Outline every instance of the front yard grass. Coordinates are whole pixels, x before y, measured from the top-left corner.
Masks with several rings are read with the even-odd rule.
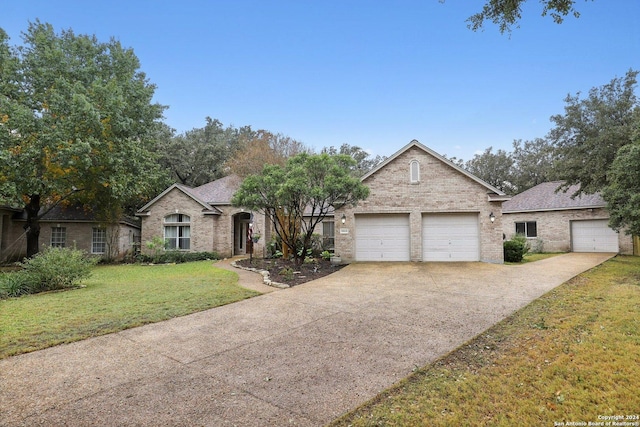
[[[236,273],[213,267],[211,260],[173,265],[142,266],[138,265],[117,265],[96,267],[91,277],[84,282],[85,288],[66,291],[32,295],[0,301],[0,358],[37,350],[63,343],[76,341],[192,313],[227,304],[254,296],[259,293],[241,287],[237,284],[238,278]]]
[[[619,256],[571,280],[532,303],[512,316],[436,362],[425,367],[355,411],[334,422],[331,426],[443,426],[584,425],[601,422],[631,423],[618,425],[639,425],[640,403],[640,319],[640,257]],[[605,418],[621,415],[622,419]]]

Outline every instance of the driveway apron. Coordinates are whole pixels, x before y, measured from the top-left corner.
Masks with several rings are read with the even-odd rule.
[[[315,426],[322,425],[371,398],[407,375],[459,346],[558,285],[610,258],[613,254],[583,254],[571,253],[520,266],[511,266],[476,263],[355,263],[332,275],[309,283],[176,319],[19,356],[0,361],[0,426],[66,425],[73,426],[156,426],[160,425],[185,426]]]

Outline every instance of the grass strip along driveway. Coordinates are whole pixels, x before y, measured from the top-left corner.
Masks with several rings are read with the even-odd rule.
[[[254,296],[259,293],[238,286],[238,274],[213,267],[211,260],[181,264],[148,266],[134,265],[97,266],[91,277],[83,283],[87,287],[68,291],[32,295],[0,301],[0,358],[37,350],[63,343],[67,343],[181,316],[234,302]]]
[[[640,257],[624,257],[618,256],[596,268],[575,278],[550,292],[468,343],[411,376],[355,411],[334,422],[331,426],[438,426],[589,425],[640,425],[640,315]]]

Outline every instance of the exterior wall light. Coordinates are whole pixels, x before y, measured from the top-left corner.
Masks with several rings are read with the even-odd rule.
[[[346,220],[346,217],[344,213],[343,213],[341,217],[341,223],[344,224],[345,224]]]
[[[496,218],[493,212],[492,211],[489,215],[489,216],[491,223],[494,223]]]

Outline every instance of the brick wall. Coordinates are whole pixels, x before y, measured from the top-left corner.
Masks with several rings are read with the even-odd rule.
[[[236,208],[229,205],[215,206],[223,213],[219,215],[207,214],[203,213],[203,206],[178,189],[174,188],[153,204],[149,210],[149,216],[142,216],[142,252],[149,253],[144,243],[151,240],[156,236],[164,237],[164,217],[176,213],[184,214],[190,216],[190,232],[191,240],[190,251],[197,252],[201,251],[216,252],[223,257],[230,257],[234,255],[234,216],[245,211],[241,208]],[[259,256],[264,255],[265,235],[265,217],[256,213],[254,217],[255,225],[262,235],[260,241],[254,245],[254,255]]]
[[[519,213],[509,213],[503,215],[503,223],[504,227],[503,231],[507,239],[512,238],[515,234],[515,222],[536,221],[537,229],[537,239],[531,239],[532,246],[540,246],[542,251],[547,252],[569,252],[571,249],[571,227],[570,222],[573,220],[585,220],[608,219],[609,215],[605,209],[600,208],[596,209],[581,209],[537,212]],[[633,254],[633,244],[632,237],[622,232],[618,236],[619,242],[620,253],[627,254]]]
[[[208,251],[214,251],[214,229],[215,215],[205,215],[203,212],[203,206],[195,201],[180,190],[175,188],[154,203],[149,210],[149,216],[142,216],[142,223],[141,245],[143,253],[149,253],[145,243],[156,237],[164,238],[164,218],[169,215],[177,213],[190,216],[190,233],[191,239],[190,246],[190,250],[195,252]]]
[[[458,212],[477,213],[479,218],[480,242],[480,257],[481,261],[503,263],[501,211],[501,202],[488,202],[487,188],[417,147],[411,147],[375,173],[362,182],[370,188],[370,195],[368,199],[359,203],[355,208],[348,207],[336,212],[336,251],[346,261],[354,261],[355,215],[363,213],[408,213],[410,217],[411,237],[411,261],[422,261],[422,214],[433,213]],[[410,163],[413,159],[420,163],[420,179],[418,183],[410,183]],[[492,211],[496,217],[495,223],[491,223],[489,216]],[[347,218],[344,225],[339,222],[343,212]],[[341,234],[340,229],[348,230],[348,234]]]

